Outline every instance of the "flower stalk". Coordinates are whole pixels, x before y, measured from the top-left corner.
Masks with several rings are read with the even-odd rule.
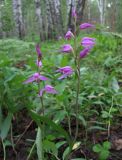
[[[74,22],[74,33],[73,33],[70,31],[67,32],[65,36],[65,39],[70,40],[72,38],[74,38],[74,47],[73,47],[69,44],[63,45],[65,46],[62,51],[66,53],[68,53],[72,52],[74,59],[75,72],[76,82],[77,80],[76,88],[76,92],[75,109],[76,123],[76,127],[74,139],[74,144],[76,141],[78,136],[79,124],[78,118],[79,110],[79,102],[80,86],[80,60],[88,55],[91,50],[95,44],[95,39],[90,37],[84,37],[81,42],[82,47],[84,47],[84,48],[80,53],[79,55],[77,52],[77,48],[78,50],[77,45],[77,14],[75,8],[72,11],[72,15]],[[94,28],[94,25],[93,25],[89,23],[84,23],[80,25],[80,30],[83,30],[89,28]],[[68,119],[69,131],[69,132],[71,136],[71,125],[69,119]]]

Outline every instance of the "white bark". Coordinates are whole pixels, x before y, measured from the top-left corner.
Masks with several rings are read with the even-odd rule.
[[[106,5],[106,0],[97,0],[98,7],[100,14],[100,21],[101,25],[104,25],[105,23],[105,19]]]
[[[71,4],[72,1],[70,0],[65,1],[67,2],[67,19],[68,17],[70,12]]]
[[[40,35],[40,39],[44,40],[42,39],[44,39],[43,34],[43,29],[42,18],[42,14],[41,9],[40,0],[34,0],[35,2],[35,11],[37,19],[39,29]]]
[[[18,38],[22,38],[23,37],[25,33],[24,32],[24,26],[22,14],[22,7],[21,0],[12,0],[13,2],[13,12],[15,23],[17,35],[20,37]]]

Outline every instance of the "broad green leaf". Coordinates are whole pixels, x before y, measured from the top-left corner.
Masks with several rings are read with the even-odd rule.
[[[8,140],[4,140],[4,145],[7,146],[12,146],[11,142]]]
[[[107,141],[103,143],[103,146],[104,148],[109,150],[111,147],[111,143]]]
[[[110,152],[107,150],[103,150],[100,152],[99,159],[102,160],[107,160],[107,159],[109,156]]]
[[[100,152],[101,152],[102,148],[103,147],[99,144],[97,144],[93,146],[93,151],[97,153]]]
[[[53,139],[54,141],[56,137],[52,135],[48,135],[46,138],[46,139],[52,141]]]
[[[6,138],[9,131],[11,125],[12,115],[10,112],[4,121],[1,126],[1,131],[0,135],[2,139],[5,139]]]
[[[63,160],[65,160],[68,155],[70,151],[70,149],[71,148],[67,147],[64,152],[63,155]]]
[[[43,143],[43,147],[46,152],[51,152],[55,155],[57,156],[58,152],[57,148],[56,147],[55,143],[48,140],[44,140]]]
[[[36,137],[36,141],[37,151],[38,159],[41,160],[43,159],[43,155],[42,142],[42,132],[40,128],[41,127],[38,127],[37,136]]]
[[[56,143],[56,147],[59,148],[66,143],[66,141],[63,141]]]
[[[41,116],[36,113],[37,112],[31,111],[30,110],[30,114],[32,118],[37,124],[39,127],[41,123],[42,122],[50,126],[55,130],[65,137],[71,148],[72,144],[72,143],[68,134],[60,125],[53,122],[52,120],[45,116]]]
[[[117,80],[115,77],[113,77],[112,82],[112,86],[113,90],[117,93],[118,92],[120,88]]]

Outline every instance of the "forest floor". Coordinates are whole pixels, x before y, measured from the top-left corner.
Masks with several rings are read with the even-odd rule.
[[[28,72],[32,73],[31,68],[35,72],[35,68],[34,68],[36,56],[35,49],[35,43],[29,42],[25,42],[17,40],[12,39],[8,39],[4,41],[0,40],[0,60],[1,58],[0,67],[0,74],[4,75],[5,79],[0,79],[0,84],[1,95],[5,93],[5,97],[3,97],[3,117],[7,116],[7,113],[12,111],[12,106],[14,111],[11,129],[8,135],[6,143],[8,143],[6,149],[6,160],[27,160],[27,157],[33,144],[34,143],[37,131],[37,126],[35,122],[31,118],[28,113],[28,105],[30,105],[29,100],[30,93],[28,93],[29,89],[25,88],[23,91],[23,87],[22,83],[28,75]],[[96,93],[95,96],[99,94],[96,89],[96,81],[100,81],[101,85],[101,78],[96,74],[104,74],[100,77],[105,77],[104,81],[106,86],[102,86],[106,94],[103,99],[101,98],[104,103],[103,107],[106,112],[108,112],[110,108],[111,102],[111,94],[115,93],[115,99],[118,95],[117,103],[113,111],[112,115],[110,132],[110,136],[109,138],[107,130],[94,129],[89,132],[85,133],[85,128],[82,124],[79,126],[79,130],[78,139],[81,143],[79,147],[70,154],[70,160],[80,157],[80,158],[75,160],[84,160],[81,158],[85,158],[87,160],[100,160],[97,154],[92,150],[93,145],[98,143],[101,144],[105,141],[111,142],[110,157],[106,160],[122,160],[122,117],[121,102],[121,90],[120,90],[122,82],[121,77],[122,70],[121,69],[121,51],[122,49],[117,46],[116,40],[108,39],[106,37],[102,37],[98,36],[100,42],[94,52],[93,56],[87,59],[87,63],[90,69],[91,69],[86,78],[90,79],[88,84],[88,81],[84,82],[89,85],[88,91],[91,86],[92,89],[87,93],[83,92],[85,96],[92,96],[92,92]],[[47,70],[49,70],[51,65],[55,62],[61,61],[63,65],[68,63],[70,59],[61,59],[61,55],[58,55],[58,52],[61,44],[64,44],[64,40],[60,42],[46,42],[42,44],[42,48],[43,56],[47,56],[46,61],[44,58],[44,63],[47,67]],[[100,112],[96,113],[100,108],[100,101],[96,100],[96,104],[93,103],[94,99],[90,101],[90,105],[85,105],[92,107],[85,110],[84,114],[90,124],[93,121],[104,122],[106,123],[108,119],[104,119],[107,117],[102,117]],[[118,80],[115,80],[114,87],[109,91],[109,85],[108,81],[110,81],[112,76]],[[67,146],[63,145],[59,150],[59,157],[62,157],[62,155]],[[31,160],[36,160],[37,158],[36,148],[31,156]],[[3,160],[3,147],[0,143],[0,160]],[[71,128],[72,126],[72,136],[75,131],[75,122],[72,118]],[[61,124],[63,128],[67,130],[67,124],[64,118]],[[48,159],[45,160],[58,160],[47,153]],[[92,108],[97,111],[89,114],[88,111]],[[82,67],[87,66],[86,62],[82,62]],[[58,138],[54,140],[57,142],[63,140]],[[13,73],[17,73],[18,78],[14,77]],[[121,47],[122,39],[119,43],[119,39],[118,42]],[[95,76],[96,80],[92,81]],[[14,143],[9,145],[9,142]],[[91,77],[89,78],[89,76],[91,72]],[[6,86],[10,88],[7,90]],[[8,97],[10,93],[11,97]],[[94,76],[92,78],[93,72]],[[116,93],[113,90],[115,89]],[[27,99],[24,97],[27,96]],[[59,159],[62,160],[62,158]]]
[[[14,142],[15,146],[14,150],[12,147],[13,146],[7,147],[7,156],[6,160],[27,160],[28,152],[32,146],[33,145],[33,141],[31,140],[34,140],[36,135],[36,130],[37,126],[36,125],[31,119],[28,115],[26,110],[24,110],[20,113],[16,115],[15,116],[13,122],[13,133],[12,138]],[[70,159],[72,159],[76,157],[80,157],[85,158],[88,160],[98,160],[98,157],[91,151],[90,144],[100,143],[104,141],[108,140],[107,132],[103,131],[104,132],[99,131],[95,131],[87,135],[87,137],[86,144],[82,145],[82,144],[78,147],[80,148],[76,150],[71,153]],[[110,150],[111,154],[110,158],[107,159],[110,160],[122,160],[122,124],[118,124],[117,126],[111,128],[111,134],[109,140],[110,141],[112,145]],[[82,135],[83,131],[84,133],[82,126],[80,126],[80,131],[78,137],[81,141],[85,139],[84,138],[86,139],[85,135]],[[1,145],[0,148],[0,160],[3,160],[3,150]],[[31,160],[34,160],[38,158],[34,155],[36,155],[36,151],[35,153],[33,153]],[[58,154],[62,154],[61,152],[65,149],[65,145],[63,148],[62,146],[60,153]],[[67,124],[65,125],[64,123],[64,128],[68,127],[67,126]],[[53,160],[50,158],[50,154],[49,156],[49,160]],[[73,123],[71,125],[75,127]],[[17,135],[19,136],[14,136]],[[57,159],[52,159],[55,160]]]

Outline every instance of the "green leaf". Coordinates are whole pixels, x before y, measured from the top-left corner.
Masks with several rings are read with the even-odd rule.
[[[46,139],[51,141],[55,140],[56,137],[52,135],[48,135],[46,138]]]
[[[64,152],[63,155],[63,160],[65,160],[65,159],[68,155],[70,151],[70,149],[71,148],[67,147]]]
[[[55,155],[57,156],[58,152],[57,148],[56,147],[55,143],[48,140],[44,140],[43,143],[43,147],[46,152],[51,152]]]
[[[86,128],[87,124],[87,123],[82,115],[78,115],[78,118]],[[71,115],[76,117],[76,114],[72,113],[74,114],[71,114]]]
[[[117,80],[115,77],[113,77],[112,82],[112,86],[113,90],[117,93],[118,92],[120,88]]]
[[[63,141],[56,143],[56,147],[59,148],[66,143],[66,141]]]
[[[4,121],[1,126],[1,131],[0,135],[3,140],[6,138],[9,131],[11,125],[12,115],[10,112]]]
[[[60,110],[62,111],[57,111],[59,112],[55,113],[54,122],[57,123],[61,122],[65,117],[67,113],[66,111]]]
[[[100,152],[99,159],[102,160],[106,160],[109,156],[110,152],[107,150],[103,150]]]
[[[97,153],[101,152],[102,148],[103,147],[99,144],[97,144],[93,146],[93,151]]]
[[[62,81],[64,82],[58,84],[58,85],[55,86],[55,89],[58,91],[59,95],[63,93],[65,89],[66,85],[66,81]]]
[[[81,120],[82,123],[86,128],[87,124],[87,123],[83,116],[79,115],[78,114],[78,119]]]
[[[72,146],[72,141],[71,141],[69,136],[67,132],[58,124],[55,123],[50,119],[46,116],[41,116],[36,113],[37,112],[31,111],[30,110],[30,114],[32,118],[37,124],[39,127],[41,123],[42,122],[48,125],[49,126],[50,126],[55,130],[65,137],[67,141],[68,142],[70,147]]]
[[[103,143],[103,147],[108,150],[111,148],[111,143],[107,141]]]
[[[11,142],[8,140],[4,140],[4,145],[7,146],[12,146]]]
[[[102,111],[102,118],[109,118],[110,116],[110,114],[108,112],[104,111]]]
[[[102,130],[106,131],[107,129],[104,128],[99,126],[91,126],[93,127],[89,127],[88,130],[88,131],[93,130]]]
[[[42,142],[42,132],[40,128],[38,126],[37,136],[36,137],[36,141],[37,151],[38,159],[41,160],[43,159],[43,155]]]

